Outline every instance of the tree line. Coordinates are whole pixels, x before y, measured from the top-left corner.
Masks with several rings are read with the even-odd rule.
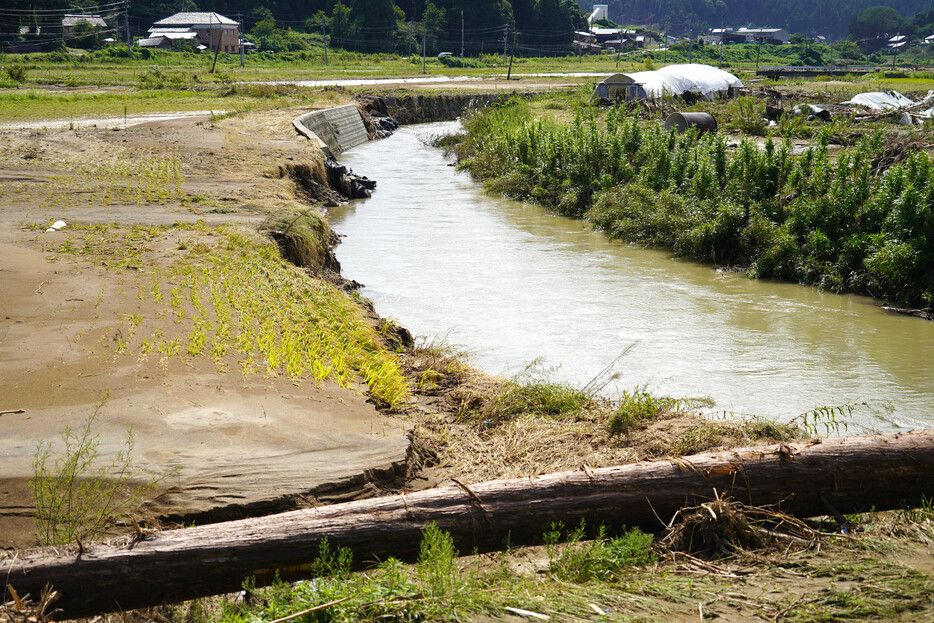
[[[254,35],[261,47],[280,50],[299,49],[309,46],[308,34],[327,33],[331,45],[362,52],[394,52],[402,54],[420,52],[422,40],[427,39],[429,53],[444,49],[459,55],[462,41],[465,55],[476,56],[483,53],[502,52],[505,43],[511,45],[514,34],[518,33],[519,43],[527,52],[541,55],[569,53],[575,30],[585,27],[586,19],[576,0],[260,0],[129,0],[130,25],[134,35],[143,35],[155,21],[181,11],[215,11],[243,23],[243,31]],[[34,13],[71,10],[93,12],[105,4],[104,0],[8,0],[10,10],[22,12],[24,20]]]

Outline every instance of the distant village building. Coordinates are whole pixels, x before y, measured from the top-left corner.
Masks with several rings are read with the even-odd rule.
[[[906,47],[909,44],[910,40],[907,35],[897,35],[888,39],[886,47],[893,50],[899,50]]]
[[[104,19],[99,15],[65,14],[62,20],[63,34],[64,41],[70,40],[76,38],[75,29],[79,24],[86,24],[87,30],[106,29],[108,26]],[[89,33],[84,32],[79,34],[81,37]]]
[[[656,38],[650,35],[643,28],[610,28],[593,25],[599,21],[608,19],[608,5],[602,4],[594,4],[592,13],[588,17],[588,24],[589,28],[587,32],[580,31],[575,33],[574,50],[577,54],[598,53],[604,50],[617,50],[638,48],[658,44]]]
[[[211,51],[220,51],[232,53],[240,53],[240,35],[239,26],[237,22],[215,12],[181,12],[155,22],[148,32],[150,37],[137,41],[141,47],[171,49],[173,42],[189,40]]]
[[[704,43],[710,45],[715,45],[721,43],[727,44],[736,43],[746,43],[746,35],[734,32],[734,28],[716,28],[710,30],[709,34],[703,37]]]
[[[776,28],[740,28],[735,31],[736,35],[744,37],[746,43],[761,43],[781,45],[788,44],[790,39],[789,33],[786,29]]]
[[[773,28],[721,28],[710,29],[710,34],[703,37],[705,44],[715,45],[721,42],[725,44],[748,43],[757,43],[779,45],[788,44],[790,39],[787,29]]]
[[[596,42],[596,37],[592,32],[577,31],[575,34],[575,38],[573,45],[574,53],[579,55],[586,54],[599,54],[603,48]]]
[[[602,4],[594,4],[592,13],[588,18],[588,24],[593,24],[593,22],[601,20],[608,19],[608,5]]]

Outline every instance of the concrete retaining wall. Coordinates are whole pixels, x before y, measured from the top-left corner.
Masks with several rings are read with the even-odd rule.
[[[366,142],[369,140],[365,125],[356,105],[351,104],[334,108],[310,112],[293,120],[293,124],[298,131],[312,140],[316,140],[322,148],[336,156],[347,150]]]

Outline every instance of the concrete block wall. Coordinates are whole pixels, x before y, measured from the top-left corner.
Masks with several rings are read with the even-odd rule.
[[[331,153],[336,156],[345,151],[370,140],[365,126],[356,105],[352,104],[308,113],[294,120],[293,124],[299,132],[314,140],[318,140],[322,147],[326,146]]]

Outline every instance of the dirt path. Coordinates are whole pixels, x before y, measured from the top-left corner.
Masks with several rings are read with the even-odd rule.
[[[32,545],[32,504],[27,485],[38,440],[56,440],[64,427],[80,428],[105,394],[109,394],[94,427],[101,436],[101,459],[106,462],[120,450],[131,425],[136,441],[134,456],[141,468],[157,473],[178,470],[150,510],[158,515],[203,515],[231,518],[260,510],[270,511],[316,495],[352,496],[366,491],[374,477],[390,477],[404,464],[409,445],[401,426],[382,417],[361,393],[328,383],[300,382],[257,374],[244,375],[235,365],[220,373],[214,362],[121,354],[119,346],[127,327],[119,318],[148,304],[134,297],[127,277],[69,257],[50,262],[50,250],[75,223],[165,224],[203,219],[208,225],[239,223],[254,227],[266,218],[264,209],[293,198],[290,183],[273,175],[279,163],[308,156],[308,142],[294,134],[289,123],[296,110],[243,116],[216,122],[203,118],[176,119],[120,129],[4,131],[0,151],[0,386],[0,522],[0,548]],[[89,171],[87,163],[108,163],[114,171],[124,162],[147,162],[169,154],[185,178],[175,197],[129,202],[126,195],[101,199],[108,171]],[[147,252],[171,260],[177,241],[171,235]],[[59,218],[69,224],[61,233],[29,228],[30,224],[46,226]]]

